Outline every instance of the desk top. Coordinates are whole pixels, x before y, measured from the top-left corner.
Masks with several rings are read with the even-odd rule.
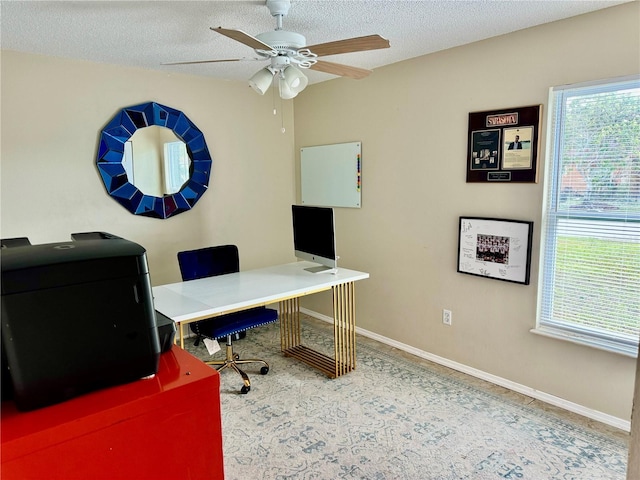
[[[298,297],[329,289],[334,286],[369,278],[369,273],[339,268],[336,273],[312,273],[304,270],[317,264],[303,261],[194,280],[158,286],[153,288],[155,309],[177,322],[187,322],[257,306],[266,305],[290,298]]]

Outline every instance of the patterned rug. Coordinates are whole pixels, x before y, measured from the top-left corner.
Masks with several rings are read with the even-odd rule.
[[[279,327],[277,323],[248,332],[247,338],[236,342],[235,347],[241,358],[263,358],[270,363],[271,371],[265,376],[260,375],[258,365],[245,368],[252,381],[251,391],[246,396],[238,393],[242,383],[238,375],[228,369],[222,373],[221,390],[224,459],[226,480],[361,479],[381,480],[526,479],[536,480],[559,479],[625,480],[628,446],[623,438],[603,434],[540,409],[465,382],[463,376],[449,375],[442,368],[379,348],[370,340],[357,344],[357,370],[333,380],[294,359],[284,357],[280,352]],[[304,344],[329,354],[333,347],[332,331],[320,325],[303,322]],[[204,360],[210,358],[203,344],[195,349],[188,340],[188,350]]]

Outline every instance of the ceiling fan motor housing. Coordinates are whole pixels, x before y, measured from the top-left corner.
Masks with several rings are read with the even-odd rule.
[[[283,51],[291,50],[296,51],[302,48],[306,45],[306,38],[302,35],[297,33],[284,30],[275,30],[256,35],[256,38],[262,42],[270,46],[277,51]]]

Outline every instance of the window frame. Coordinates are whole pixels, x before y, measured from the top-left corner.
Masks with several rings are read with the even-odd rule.
[[[530,332],[544,336],[567,341],[636,358],[638,354],[638,339],[633,340],[627,335],[616,334],[612,331],[602,330],[592,327],[581,327],[551,318],[552,301],[545,301],[545,293],[553,294],[553,284],[555,280],[555,257],[558,245],[558,224],[564,220],[584,220],[609,221],[619,223],[629,221],[629,217],[607,212],[585,212],[557,210],[560,191],[562,161],[561,163],[564,105],[564,92],[570,90],[583,90],[586,95],[596,89],[600,92],[611,92],[631,87],[640,89],[640,74],[624,77],[552,87],[549,90],[547,122],[547,141],[546,156],[548,160],[545,175],[543,194],[540,248],[537,309],[536,316],[536,326]],[[639,214],[631,217],[631,223],[640,222]]]

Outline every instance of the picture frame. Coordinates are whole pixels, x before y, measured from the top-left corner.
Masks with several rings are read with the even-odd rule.
[[[539,130],[541,114],[541,105],[530,106],[469,113],[469,130],[467,158],[467,182],[514,182],[537,183],[539,139]]]
[[[458,259],[457,272],[504,281],[526,285],[530,284],[531,248],[533,229],[533,221],[461,216],[459,220],[458,253]]]

